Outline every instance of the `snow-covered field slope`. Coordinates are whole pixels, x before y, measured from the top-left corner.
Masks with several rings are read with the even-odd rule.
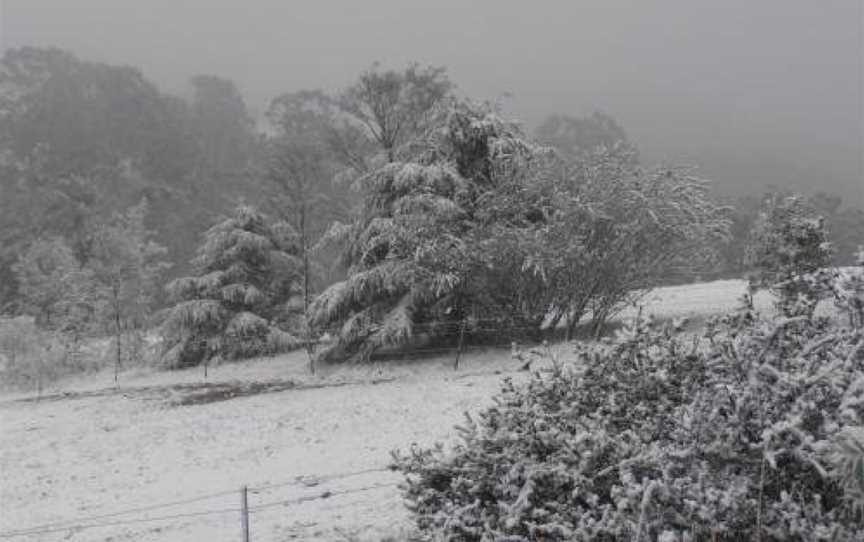
[[[378,539],[383,533],[397,534],[408,518],[395,485],[400,477],[381,469],[387,465],[391,449],[449,440],[464,411],[474,411],[489,403],[503,375],[525,378],[507,351],[470,351],[457,372],[452,369],[453,357],[328,368],[314,377],[307,374],[305,354],[296,354],[211,368],[205,388],[202,369],[168,372],[138,370],[122,373],[118,390],[109,371],[59,383],[39,401],[22,394],[0,396],[0,531],[5,532],[58,522],[110,524],[81,530],[50,525],[51,532],[18,537],[13,540],[132,541],[232,541],[240,539],[240,487],[275,486],[249,495],[252,541]],[[644,299],[644,312],[666,318],[686,316],[697,319],[733,308],[745,288],[743,281],[719,281],[659,289]],[[113,513],[216,493],[224,493],[207,499],[123,515]],[[172,518],[149,522],[136,520],[167,516]],[[566,359],[568,346],[558,346]],[[771,301],[759,298],[759,304],[766,307]],[[341,475],[373,469],[354,476]],[[84,518],[107,515],[89,522]]]
[[[289,482],[301,475],[328,476],[385,467],[391,450],[415,442],[427,445],[447,437],[464,412],[482,406],[497,389],[500,376],[493,374],[470,376],[475,372],[513,369],[517,365],[504,351],[469,356],[462,371],[453,372],[451,358],[424,361],[422,369],[394,368],[394,380],[372,383],[381,378],[375,370],[355,368],[347,371],[356,384],[341,374],[306,380],[305,384],[328,384],[328,379],[343,385],[265,393],[201,404],[176,405],[184,391],[159,392],[151,387],[167,379],[162,375],[121,381],[121,393],[48,398],[38,402],[3,402],[0,406],[0,489],[2,505],[0,532],[226,491],[228,495],[180,506],[100,520],[109,521],[237,508],[241,484],[252,487]],[[250,494],[250,507],[333,491],[332,497],[289,506],[272,506],[252,515],[253,540],[340,540],[339,529],[367,535],[397,529],[405,517],[397,489],[391,486],[338,496],[337,491],[397,482],[398,477],[388,472],[375,472],[307,487],[301,483]],[[21,540],[146,540],[231,541],[240,538],[239,513],[228,513],[33,536]],[[304,362],[301,356],[286,356],[250,364],[215,370],[211,381],[235,379],[265,381]],[[177,374],[182,380],[202,379],[200,371]]]

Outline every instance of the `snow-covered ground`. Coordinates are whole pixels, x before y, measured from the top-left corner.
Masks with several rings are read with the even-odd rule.
[[[267,393],[202,404],[175,406],[181,392],[162,394],[149,387],[168,380],[163,374],[122,379],[120,393],[47,398],[38,402],[4,401],[0,406],[0,488],[2,504],[0,532],[227,491],[227,496],[131,516],[110,517],[110,521],[238,507],[240,485],[254,487],[291,481],[302,474],[318,477],[385,467],[392,449],[416,442],[426,445],[446,438],[465,410],[473,410],[487,402],[498,386],[500,375],[475,373],[513,369],[518,364],[503,351],[468,356],[461,372],[452,371],[452,357],[424,361],[419,369],[395,366],[389,381],[372,383],[381,379],[376,369],[346,369],[354,383],[344,374],[308,379],[303,384],[328,384],[328,379],[343,385]],[[398,528],[405,518],[397,488],[391,486],[289,506],[273,506],[251,516],[253,540],[340,540],[339,529],[369,535]],[[240,532],[239,513],[230,513],[50,534],[21,540],[177,540],[200,541],[237,540]],[[250,507],[283,500],[399,481],[391,472],[375,472],[313,486],[289,485],[250,495]],[[298,370],[304,361],[301,356],[285,356],[241,366],[226,366],[211,373],[211,381],[264,381],[283,371]],[[192,381],[198,372],[187,371],[173,376]]]
[[[652,315],[660,319],[681,318],[685,317],[696,320],[701,320],[709,316],[733,311],[739,304],[741,297],[747,290],[747,283],[742,280],[719,280],[710,282],[664,287],[650,292],[639,302],[642,307],[643,314]],[[754,303],[758,311],[770,311],[772,306],[772,296],[766,291],[761,291],[755,295]],[[638,307],[629,307],[622,312],[621,317],[634,317]]]
[[[460,422],[465,411],[474,411],[489,403],[503,375],[525,378],[507,350],[471,351],[455,372],[451,354],[429,359],[326,368],[313,377],[307,374],[305,355],[301,353],[210,368],[205,388],[202,369],[167,372],[140,370],[123,372],[117,390],[110,371],[59,382],[39,402],[24,394],[8,394],[0,397],[0,534],[54,522],[86,523],[85,517],[110,515],[91,522],[112,523],[166,516],[186,516],[156,521],[106,525],[78,531],[59,525],[56,532],[20,536],[18,540],[127,541],[232,541],[240,539],[240,487],[275,486],[249,495],[253,541],[378,539],[385,534],[397,534],[408,522],[397,487],[398,475],[382,470],[344,477],[340,475],[385,467],[394,448],[406,449],[412,442],[427,445],[452,438],[452,426]],[[740,280],[661,288],[645,298],[643,312],[665,318],[685,316],[698,319],[733,308],[746,285]],[[214,493],[220,496],[121,516],[114,512],[194,498]],[[759,306],[769,306],[770,299],[758,298]],[[566,359],[567,345],[556,346]]]

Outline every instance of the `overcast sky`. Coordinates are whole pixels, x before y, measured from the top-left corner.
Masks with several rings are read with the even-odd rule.
[[[234,79],[257,111],[278,93],[305,88],[341,89],[376,59],[389,67],[401,67],[410,61],[446,66],[463,93],[483,100],[509,93],[508,111],[531,128],[549,113],[583,114],[599,108],[617,117],[651,163],[663,160],[699,165],[702,175],[715,180],[721,192],[742,192],[771,183],[811,192],[820,188],[841,193],[850,201],[864,206],[864,180],[862,176],[862,49],[862,0],[544,0],[515,2],[507,0],[332,0],[0,0],[0,44],[5,48],[27,45],[53,45],[71,50],[84,59],[134,65],[166,90],[182,92],[190,75],[210,72]]]

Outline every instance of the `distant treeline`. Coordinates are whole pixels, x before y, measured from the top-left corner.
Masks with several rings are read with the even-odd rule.
[[[375,229],[401,211],[392,205],[417,205],[417,212],[440,205],[439,214],[468,206],[484,220],[505,215],[515,229],[495,232],[497,218],[487,223],[489,239],[554,221],[541,215],[555,207],[527,209],[523,227],[511,213],[530,197],[542,202],[557,190],[572,199],[570,233],[589,223],[635,220],[632,209],[640,209],[633,194],[662,208],[659,189],[669,189],[671,198],[685,190],[685,172],[674,172],[683,184],[675,189],[657,171],[641,176],[638,149],[613,117],[599,112],[586,117],[551,114],[530,137],[494,115],[494,106],[450,107],[449,116],[442,113],[442,103],[466,103],[443,68],[410,65],[403,70],[386,70],[376,64],[333,93],[305,89],[279,95],[270,102],[264,123],[256,123],[235,83],[215,75],[194,75],[188,99],[165,93],[134,68],[84,61],[63,50],[25,47],[6,51],[0,62],[0,314],[29,313],[49,322],[62,294],[65,312],[99,313],[103,329],[118,333],[130,325],[124,319],[141,319],[124,308],[146,313],[170,303],[164,287],[172,279],[198,273],[221,248],[206,243],[219,237],[210,228],[235,222],[240,231],[254,231],[258,211],[291,227],[289,237],[274,221],[265,237],[294,259],[291,268],[297,275],[295,309],[307,312],[316,294],[382,256],[358,253],[326,242],[357,236],[361,225],[369,235],[383,235]],[[732,201],[709,194],[712,205],[725,205],[730,234],[704,236],[706,258],[672,259],[631,285],[735,276],[747,271],[746,247],[765,196],[758,194]],[[846,206],[836,195],[817,193],[806,201],[814,213],[824,216],[838,264],[850,263],[855,248],[864,238],[864,210]],[[485,193],[497,167],[510,168],[511,164],[495,154],[514,145],[508,152],[532,164],[507,174],[543,178],[549,193],[532,193],[540,184],[504,184],[488,193],[500,199],[491,209]],[[453,166],[459,180],[476,184],[451,203],[430,199],[452,178],[445,170],[387,170],[388,164]],[[551,173],[542,148],[553,149],[564,172]],[[545,263],[526,255],[518,270],[533,268],[546,273]],[[440,235],[465,235],[479,224],[473,217],[455,230]],[[81,290],[75,295],[49,287],[58,281]],[[576,207],[605,199],[602,213]],[[320,319],[325,327],[344,320],[334,314]],[[96,290],[99,303],[78,303]],[[431,187],[401,186],[410,178]],[[609,235],[596,228],[591,235]],[[429,316],[414,314],[418,322]]]

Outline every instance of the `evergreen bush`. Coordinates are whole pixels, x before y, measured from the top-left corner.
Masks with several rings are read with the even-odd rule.
[[[579,364],[553,363],[550,370],[536,372],[524,385],[506,380],[492,407],[465,421],[456,446],[394,452],[394,465],[405,474],[404,493],[419,529],[428,540],[503,541],[554,540],[770,541],[807,540],[851,541],[864,539],[864,527],[845,498],[844,487],[856,482],[848,473],[862,463],[837,463],[838,441],[850,427],[861,426],[864,415],[864,340],[861,329],[835,328],[825,319],[808,315],[765,319],[746,304],[737,312],[711,322],[701,340],[677,334],[669,325],[661,328],[643,320],[624,328],[613,341],[577,348]]]

